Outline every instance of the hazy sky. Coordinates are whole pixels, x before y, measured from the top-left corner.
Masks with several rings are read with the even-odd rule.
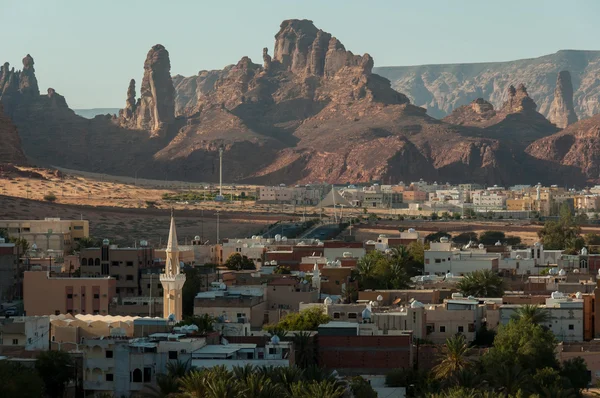
[[[52,87],[65,96],[71,108],[123,107],[129,78],[141,79],[146,52],[156,43],[164,44],[171,56],[172,74],[193,75],[203,69],[219,69],[248,55],[257,63],[262,63],[262,48],[268,46],[272,55],[275,36],[283,19],[304,18],[313,20],[316,26],[336,36],[353,53],[370,52],[378,66],[497,61],[536,57],[563,49],[600,50],[600,0],[507,0],[497,1],[475,0],[368,0],[232,0],[228,1],[102,0],[0,0],[2,13],[0,59],[20,69],[22,59],[28,52],[34,57],[37,77],[42,91]]]

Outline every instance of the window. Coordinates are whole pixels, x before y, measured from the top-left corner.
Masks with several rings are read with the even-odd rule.
[[[142,371],[138,368],[136,368],[132,373],[132,382],[136,383],[140,383],[143,382]]]
[[[178,355],[177,351],[169,351],[168,354],[170,360],[176,360],[178,359]]]
[[[348,319],[357,319],[357,313],[353,312],[352,313],[348,313]]]
[[[247,355],[247,359],[251,360],[254,359],[254,353],[252,352],[248,352]]]
[[[72,299],[73,298],[73,294],[69,293],[71,294],[67,294],[67,299]]]
[[[60,315],[60,310],[55,310],[55,315]]]
[[[464,331],[464,326],[458,326],[457,328],[457,332],[459,333],[463,333]]]
[[[19,343],[18,339],[13,339],[12,342],[13,345],[18,345]]]
[[[119,262],[117,261],[112,261],[111,264],[111,266],[119,266]]]
[[[245,317],[245,314],[243,313],[237,313],[237,318],[241,318]]]
[[[106,373],[105,378],[106,381],[108,382],[112,382],[113,380],[113,374],[111,373]]]
[[[127,275],[126,278],[126,280],[131,281],[133,281],[133,275]]]
[[[126,264],[126,266],[133,266],[133,261],[127,261]]]
[[[111,275],[111,277],[117,280],[119,280],[119,275]]]
[[[569,324],[568,327],[569,330],[574,330],[574,325],[573,324]]]
[[[475,332],[475,325],[474,323],[470,323],[468,326],[468,332],[472,333]]]
[[[146,383],[151,382],[152,372],[151,367],[144,367],[143,380]]]
[[[441,333],[445,333],[446,331],[446,327],[444,326],[440,326],[439,330]]]
[[[152,287],[151,286],[148,282],[147,287],[148,288]]]
[[[434,325],[429,324],[427,325],[426,326],[426,334],[428,335],[434,332]]]
[[[333,318],[335,319],[339,319],[340,317],[340,313],[338,312],[334,312],[333,314]]]
[[[97,293],[93,295],[94,300],[95,299],[99,299],[100,298],[99,293],[98,295]]]
[[[113,358],[113,351],[111,350],[106,350],[105,353],[105,357],[108,358]]]
[[[269,355],[273,355],[276,354],[276,349],[272,347],[270,347],[269,350]]]
[[[435,259],[435,263],[441,263],[441,259]]]
[[[67,314],[73,314],[73,309],[68,309],[66,310]]]

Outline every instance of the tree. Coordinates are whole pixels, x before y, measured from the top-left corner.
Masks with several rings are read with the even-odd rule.
[[[409,260],[406,268],[409,276],[421,275],[423,273],[424,265],[424,252],[426,248],[425,244],[419,241],[415,241],[408,245]]]
[[[505,243],[508,245],[512,246],[516,246],[521,244],[521,238],[517,236],[506,236],[506,238],[504,242]]]
[[[316,331],[319,325],[327,323],[331,321],[331,317],[324,313],[323,309],[319,306],[315,307],[311,307],[298,312],[291,312],[286,315],[277,323],[276,327],[288,331]],[[264,328],[268,330],[274,326],[270,325]]]
[[[33,369],[14,362],[4,360],[0,362],[0,397],[43,397],[44,383],[37,372]]]
[[[452,238],[452,241],[456,244],[461,245],[465,245],[469,243],[470,242],[477,243],[478,241],[478,236],[476,232],[464,232]]]
[[[587,367],[587,365],[584,359],[580,357],[577,357],[567,360],[562,363],[562,368],[560,372],[561,376],[570,382],[571,387],[579,394],[581,390],[587,387],[591,381],[590,377],[590,373]]]
[[[273,272],[276,274],[291,274],[291,270],[289,266],[278,265]]]
[[[437,212],[432,212],[430,217],[432,221],[433,220],[437,220],[439,218]]]
[[[503,242],[504,241],[506,237],[504,232],[498,231],[485,231],[480,234],[479,238],[479,242],[482,244],[487,245],[493,245],[497,242],[499,241]]]
[[[347,304],[354,303],[358,298],[358,291],[355,287],[351,285],[348,285],[342,289],[342,293],[341,295],[343,302]]]
[[[520,320],[536,324],[542,324],[547,323],[550,318],[550,315],[548,311],[536,305],[531,305],[527,304],[520,307],[512,314],[511,319]]]
[[[505,394],[505,396],[516,394],[527,386],[530,380],[529,375],[522,367],[517,364],[510,366],[498,366],[488,369],[488,378],[492,385],[497,388],[502,390]]]
[[[482,358],[485,369],[491,369],[501,366],[510,366],[519,365],[523,370],[528,371],[533,374],[536,370],[548,367],[555,369],[559,366],[555,356],[556,339],[551,331],[545,329],[539,325],[528,322],[524,320],[512,320],[506,325],[500,326],[494,341],[494,345]]]
[[[246,257],[248,256],[243,256],[239,253],[234,253],[229,256],[224,265],[229,269],[238,271],[241,270],[255,270],[256,268],[254,262]]]
[[[43,382],[45,387],[45,391],[47,395],[53,398],[62,397],[68,382],[74,379],[74,363],[71,357],[67,352],[61,351],[46,351],[39,354],[35,363],[35,367]]]
[[[564,202],[560,208],[560,214],[559,221],[547,221],[542,229],[537,232],[545,249],[556,250],[561,250],[566,249],[572,252],[575,252],[581,249],[585,243],[584,239],[580,237],[581,230],[576,222],[568,205]]]
[[[450,239],[452,237],[451,236],[448,232],[439,231],[434,233],[428,234],[425,238],[425,242],[435,242],[440,241],[441,238],[446,238]]]
[[[56,201],[57,198],[53,192],[50,192],[44,196],[43,199],[46,201],[52,202]]]
[[[86,248],[93,247],[98,247],[100,246],[102,242],[98,239],[90,236],[91,237],[85,237],[81,238],[76,241],[75,242],[75,247],[74,251],[76,252],[80,252],[82,250]]]
[[[589,246],[595,246],[600,245],[600,235],[599,235],[595,233],[589,233],[584,235],[584,240],[586,245]]]
[[[443,347],[439,356],[440,361],[432,370],[437,379],[449,379],[457,376],[459,372],[470,367],[472,362],[468,359],[469,349],[464,335],[457,335],[447,339],[444,347]]]
[[[200,268],[196,267],[186,267],[183,271],[186,276],[186,280],[183,286],[182,291],[182,313],[184,317],[193,316],[194,308],[194,300],[197,293],[201,291],[202,287],[202,277]]]
[[[462,280],[457,284],[457,288],[466,296],[483,297],[502,297],[504,293],[504,283],[501,277],[492,271],[487,269],[485,270],[478,270],[468,274],[462,278]]]
[[[213,326],[216,320],[215,318],[208,314],[203,314],[198,316],[194,315],[195,316],[186,316],[182,321],[178,322],[176,326],[194,325],[198,327],[198,333],[202,335],[215,331]]]
[[[356,376],[351,379],[350,383],[350,387],[355,398],[377,398],[378,396],[377,392],[373,389],[370,383],[361,376]]]
[[[23,254],[27,252],[29,250],[30,246],[28,242],[25,238],[19,237],[10,237],[8,242],[14,243],[17,250],[19,254]]]

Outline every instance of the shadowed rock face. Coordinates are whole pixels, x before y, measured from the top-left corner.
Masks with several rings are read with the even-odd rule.
[[[366,181],[377,180],[392,182],[422,178],[458,182],[470,181],[491,184],[534,183],[538,181],[558,183],[547,174],[550,154],[524,150],[527,146],[556,132],[557,128],[541,115],[524,85],[503,88],[505,101],[497,110],[482,96],[441,121],[428,116],[425,109],[411,104],[406,96],[392,89],[389,80],[372,72],[374,61],[368,54],[354,55],[334,36],[317,28],[308,20],[286,20],[276,35],[273,56],[265,48],[260,65],[245,57],[221,70],[203,71],[192,77],[170,76],[169,53],[158,44],[148,51],[138,99],[134,79],[128,85],[125,106],[118,117],[100,116],[84,120],[69,109],[64,98],[50,88],[47,95],[26,96],[20,90],[28,91],[33,84],[21,84],[21,72],[2,67],[0,74],[1,101],[13,107],[7,113],[18,126],[26,153],[41,164],[113,174],[215,182],[218,178],[218,149],[224,147],[225,181],[268,184],[289,183]],[[585,179],[583,169],[556,161],[556,169],[572,183]],[[427,76],[412,82],[417,86],[427,83]],[[33,74],[32,60],[25,62]],[[424,90],[418,98],[430,98]]]
[[[120,113],[121,124],[127,127],[149,131],[152,136],[164,136],[168,127],[175,120],[175,92],[170,73],[170,63],[169,54],[163,45],[157,44],[151,48],[147,55],[144,65],[144,73],[141,85],[139,102],[135,102],[135,80],[131,80],[127,92],[127,98],[125,110]]]
[[[0,101],[0,139],[2,143],[0,147],[0,164],[6,163],[21,164],[26,164],[27,162],[21,147],[21,142],[16,127],[4,112],[2,104]]]
[[[548,119],[560,128],[564,128],[574,123],[578,120],[574,107],[573,100],[573,89],[570,72],[566,71],[561,71],[558,75],[556,84],[556,88],[554,92],[554,99],[551,106]]]

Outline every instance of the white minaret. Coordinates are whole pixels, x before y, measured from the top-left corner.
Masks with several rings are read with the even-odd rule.
[[[160,276],[160,280],[163,287],[163,317],[166,318],[173,316],[175,321],[182,321],[182,289],[186,279],[186,276],[180,272],[179,252],[178,248],[175,221],[173,215],[173,211],[171,211],[171,219],[169,236],[166,251],[166,262],[164,272]]]
[[[314,266],[313,270],[312,283],[313,288],[314,288],[319,291],[320,294],[321,284],[320,271],[317,263],[315,263]]]

